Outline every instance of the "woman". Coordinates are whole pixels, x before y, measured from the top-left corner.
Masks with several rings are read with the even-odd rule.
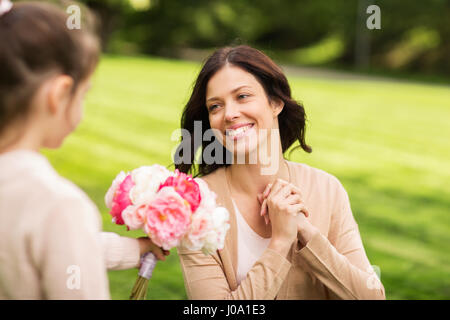
[[[175,159],[176,167],[181,171],[200,175],[218,195],[218,202],[230,211],[230,229],[223,249],[209,257],[201,253],[178,249],[187,292],[189,299],[385,299],[384,287],[374,274],[364,250],[357,225],[352,214],[347,194],[341,183],[332,175],[310,166],[285,160],[283,154],[296,140],[307,153],[312,151],[305,141],[305,109],[292,99],[289,85],[280,68],[264,54],[248,46],[222,48],[213,53],[205,63],[197,79],[191,96],[183,112],[181,127],[193,134],[195,121],[201,121],[204,129],[212,129],[223,150],[216,147],[210,155],[206,154],[210,141],[201,141],[204,161],[200,161],[197,173],[193,164],[199,141],[183,138],[177,153],[183,160]]]

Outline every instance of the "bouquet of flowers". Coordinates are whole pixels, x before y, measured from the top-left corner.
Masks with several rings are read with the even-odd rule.
[[[167,251],[178,246],[192,250],[202,250],[205,255],[210,254],[223,247],[226,233],[229,228],[229,214],[226,208],[216,206],[216,194],[209,189],[206,183],[200,178],[194,178],[178,171],[172,172],[160,165],[155,164],[151,166],[143,166],[126,173],[121,171],[114,180],[105,197],[105,202],[110,211],[114,223],[127,226],[128,230],[143,230],[155,244]],[[148,253],[141,258],[141,265],[138,278],[132,291],[130,299],[145,299],[149,280],[156,263],[156,258],[152,253]]]

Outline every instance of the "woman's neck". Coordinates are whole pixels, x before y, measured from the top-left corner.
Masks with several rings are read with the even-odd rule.
[[[289,181],[290,179],[289,169],[286,162],[281,152],[279,157],[272,159],[269,170],[267,165],[261,163],[251,164],[233,164],[227,167],[225,174],[226,174],[228,183],[232,193],[235,192],[239,194],[246,194],[252,197],[263,192],[268,184],[274,182],[277,178]]]

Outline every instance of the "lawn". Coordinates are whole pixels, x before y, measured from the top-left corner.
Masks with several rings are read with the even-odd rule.
[[[358,223],[367,254],[371,264],[379,266],[388,299],[450,299],[450,125],[450,88],[444,86],[376,80],[340,80],[305,76],[288,76],[295,99],[303,101],[308,116],[307,141],[313,148],[312,155],[295,150],[289,159],[311,165],[335,175],[343,184],[349,194],[354,215]],[[102,199],[112,180],[119,171],[156,163],[171,165],[171,155],[177,142],[171,139],[173,131],[178,128],[182,109],[189,96],[192,84],[200,67],[198,63],[154,58],[105,56],[93,78],[93,87],[85,102],[85,118],[75,133],[68,138],[61,150],[44,152],[59,172],[79,185],[96,203],[102,213],[104,230],[134,237],[141,235],[137,232],[128,232],[122,227],[113,224]],[[185,299],[186,296],[176,250],[172,250],[167,262],[159,262],[149,285],[148,299]],[[127,299],[136,278],[137,270],[109,271],[110,288],[113,299]]]

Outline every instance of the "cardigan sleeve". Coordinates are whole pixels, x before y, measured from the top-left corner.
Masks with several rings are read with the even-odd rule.
[[[307,244],[299,250],[295,250],[296,255],[303,260],[310,269],[313,275],[317,277],[330,291],[330,298],[335,299],[385,299],[385,291],[383,286],[374,271],[366,255],[360,235],[358,226],[353,216],[350,205],[348,195],[341,183],[338,180],[337,189],[337,202],[335,215],[331,220],[331,224],[328,238],[323,235],[319,232],[313,236]]]
[[[220,300],[224,299],[233,300],[267,300],[275,298],[279,290],[289,271],[291,264],[287,259],[279,254],[275,251],[268,248],[254,265],[245,278],[235,290],[231,289],[227,281],[225,274],[217,256],[205,255],[200,251],[191,251],[178,248],[178,254],[180,259],[184,280],[188,298],[193,300],[206,299]]]
[[[84,201],[77,197],[67,197],[51,205],[41,224],[42,227],[33,229],[28,239],[30,254],[33,264],[39,272],[44,299],[110,299],[109,286],[106,271],[102,257],[101,246],[98,240],[98,222],[95,216],[96,212]]]
[[[140,262],[140,249],[138,240],[134,238],[121,236],[118,234],[111,232],[99,232],[97,235],[98,240],[101,245],[102,253],[106,269],[111,270],[123,270],[138,267]],[[82,195],[85,199],[86,204],[88,204],[92,212],[95,212],[95,216],[97,217],[99,227],[98,228],[99,231],[101,230],[102,221],[100,212],[93,202],[83,194]]]
[[[134,238],[124,237],[112,232],[101,232],[99,235],[102,246],[102,250],[106,268],[110,270],[120,270],[133,268],[138,266],[140,262],[140,250],[138,240]]]

